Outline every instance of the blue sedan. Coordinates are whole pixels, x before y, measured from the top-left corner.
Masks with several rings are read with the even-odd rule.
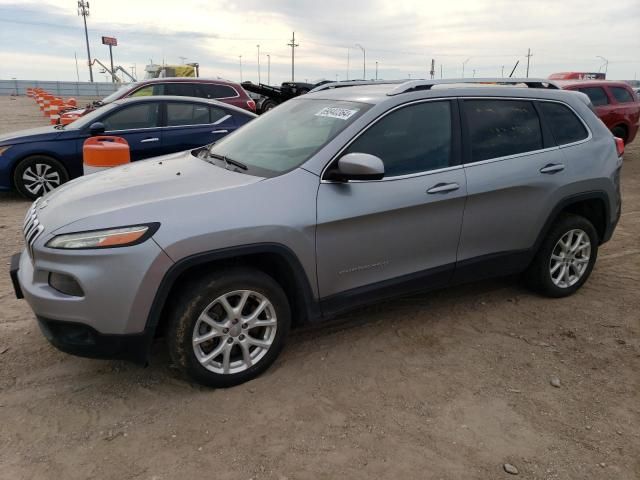
[[[26,197],[33,199],[55,188],[68,180],[83,175],[82,158],[83,143],[88,137],[96,135],[112,135],[125,138],[129,144],[131,159],[133,161],[199,147],[216,141],[257,116],[247,111],[213,100],[166,96],[124,98],[95,110],[66,126],[59,125],[20,131],[0,136],[0,190],[16,190]]]

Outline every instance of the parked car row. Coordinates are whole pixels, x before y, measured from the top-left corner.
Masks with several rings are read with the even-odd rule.
[[[122,137],[129,143],[132,161],[203,146],[216,141],[257,116],[247,110],[214,100],[169,96],[139,96],[110,101],[86,114],[68,125],[57,125],[21,131],[0,136],[0,190],[15,189],[27,198],[35,198],[54,189],[68,180],[82,175],[82,148],[84,140],[91,136],[104,134]]]
[[[128,358],[145,363],[153,338],[164,335],[174,365],[197,382],[214,387],[227,387],[250,380],[266,370],[279,355],[292,325],[326,319],[354,307],[408,292],[431,289],[482,278],[523,272],[532,288],[550,298],[571,295],[585,283],[593,270],[599,247],[611,238],[621,213],[620,176],[624,146],[595,115],[587,95],[561,90],[540,80],[518,80],[529,88],[498,85],[488,88],[471,85],[442,89],[432,87],[451,82],[415,81],[358,85],[329,84],[290,100],[209,147],[184,151],[81,178],[35,201],[24,223],[25,250],[11,258],[11,274],[17,298],[24,297],[35,313],[44,335],[59,349],[79,356]],[[183,116],[207,115],[202,103],[162,97],[119,101],[88,114],[79,128],[88,135],[98,122],[111,132],[141,127],[134,141],[171,138],[171,109],[178,106]],[[220,103],[209,104],[209,121],[219,116]],[[138,114],[113,118],[124,108],[138,108]],[[144,127],[151,117],[162,127]]]

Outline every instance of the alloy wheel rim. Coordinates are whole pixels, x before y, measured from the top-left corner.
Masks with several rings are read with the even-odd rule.
[[[44,163],[37,163],[34,165],[30,166],[25,169],[22,175],[22,179],[25,187],[31,194],[38,195],[46,193],[51,191],[60,185],[60,173],[55,168],[48,164]]]
[[[576,284],[583,276],[588,267],[591,255],[591,242],[587,233],[580,229],[574,229],[565,233],[557,242],[552,252],[549,264],[549,271],[553,284],[560,288],[569,288]]]
[[[267,297],[258,292],[250,290],[237,290],[219,296],[201,312],[195,324],[192,335],[192,347],[198,362],[209,371],[219,374],[236,374],[248,369],[262,360],[274,342],[277,329],[277,319],[274,307]]]

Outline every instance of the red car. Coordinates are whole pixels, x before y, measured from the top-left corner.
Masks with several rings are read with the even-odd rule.
[[[600,118],[616,137],[621,138],[627,144],[633,141],[640,127],[640,99],[629,85],[623,82],[600,80],[554,80],[562,89],[578,91],[586,94],[591,100],[597,114]]]
[[[255,101],[251,99],[241,85],[226,80],[185,77],[176,77],[172,78],[157,78],[124,85],[115,92],[101,100],[83,109],[78,109],[65,112],[61,115],[61,123],[66,119],[76,118],[83,115],[93,109],[116,100],[128,97],[164,95],[194,97],[214,99],[255,113],[256,107]]]

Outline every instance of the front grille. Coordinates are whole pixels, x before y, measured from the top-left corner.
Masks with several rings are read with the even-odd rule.
[[[32,205],[27,214],[24,221],[23,230],[25,241],[25,245],[31,258],[33,258],[33,246],[36,239],[40,236],[44,229],[44,226],[39,221],[37,215],[37,206],[41,198],[38,198]]]

